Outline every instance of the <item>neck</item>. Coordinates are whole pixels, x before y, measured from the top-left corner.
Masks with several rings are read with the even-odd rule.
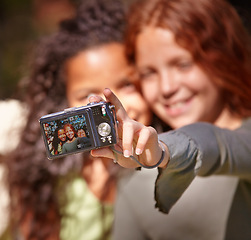
[[[70,140],[67,141],[69,142],[73,142],[75,139],[75,137]]]
[[[218,119],[214,122],[215,125],[222,128],[226,128],[232,130],[233,130],[241,126],[242,120],[241,118],[234,115],[227,110],[225,108],[221,114]]]

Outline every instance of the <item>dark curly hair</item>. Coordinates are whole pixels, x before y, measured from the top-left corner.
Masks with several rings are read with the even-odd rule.
[[[57,193],[59,180],[65,184],[68,180],[66,176],[71,176],[70,173],[79,174],[83,165],[83,155],[80,154],[72,156],[70,161],[65,158],[52,162],[47,160],[44,144],[41,136],[39,123],[38,121],[41,116],[64,109],[68,105],[66,97],[66,80],[63,74],[64,63],[68,59],[76,54],[80,51],[93,47],[113,42],[122,42],[125,20],[124,12],[125,12],[124,6],[121,1],[103,0],[84,0],[77,8],[75,16],[71,19],[65,20],[60,23],[59,30],[52,35],[42,38],[37,45],[35,52],[33,56],[29,75],[22,90],[23,94],[26,96],[25,101],[29,108],[29,112],[26,125],[21,136],[21,140],[19,146],[9,158],[7,162],[9,169],[9,182],[11,201],[11,212],[15,219],[15,225],[21,226],[28,221],[29,225],[27,232],[27,239],[58,239],[59,235],[61,214],[59,208],[62,196]]]

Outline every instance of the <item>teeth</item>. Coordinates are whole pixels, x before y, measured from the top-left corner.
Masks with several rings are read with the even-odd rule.
[[[184,104],[184,102],[179,102],[174,104],[173,104],[169,106],[171,109],[182,107]]]

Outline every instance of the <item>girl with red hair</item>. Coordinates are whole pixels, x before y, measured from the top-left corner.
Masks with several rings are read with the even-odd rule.
[[[106,89],[104,93],[108,101],[116,106],[121,140],[119,148],[123,150],[123,155],[114,154],[110,149],[101,149],[92,151],[93,156],[109,157],[113,159],[117,156],[117,162],[124,167],[131,168],[141,166],[149,168],[156,167],[161,168],[155,185],[155,192],[156,206],[163,212],[168,213],[180,198],[197,176],[205,177],[215,175],[221,175],[228,176],[229,181],[234,176],[238,180],[221,230],[225,239],[251,239],[251,226],[251,144],[251,57],[250,38],[234,8],[224,0],[147,0],[134,4],[129,16],[129,24],[126,37],[127,53],[127,58],[137,66],[141,83],[142,93],[156,115],[173,130],[157,135],[154,128],[145,126],[130,119],[120,102],[110,90]],[[101,101],[100,97],[91,97],[89,101]],[[211,216],[204,216],[205,220]]]

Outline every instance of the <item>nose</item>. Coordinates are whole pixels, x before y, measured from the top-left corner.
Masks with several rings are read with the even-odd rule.
[[[168,98],[172,96],[178,89],[178,82],[175,78],[174,74],[172,72],[168,71],[165,71],[160,74],[160,89],[161,93],[164,98]]]

